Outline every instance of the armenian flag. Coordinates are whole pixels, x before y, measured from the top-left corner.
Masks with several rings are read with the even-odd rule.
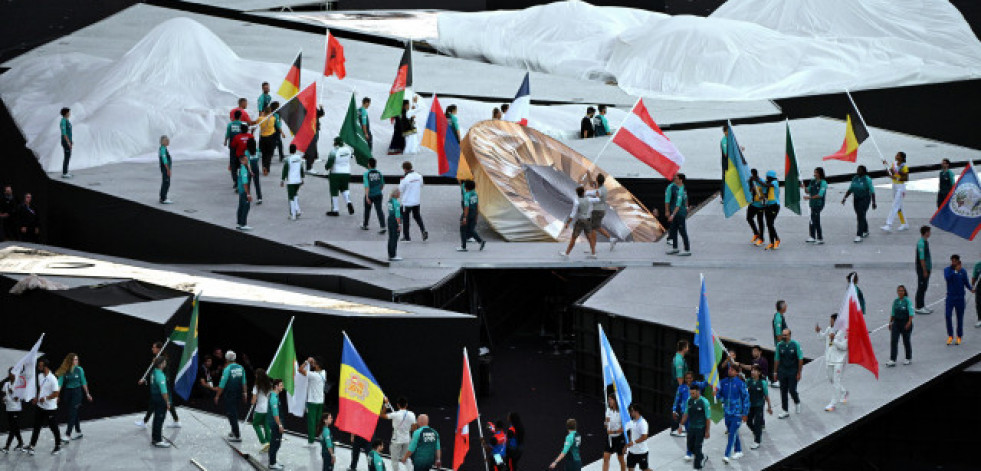
[[[463,367],[461,389],[458,401],[458,412],[457,423],[455,431],[455,437],[452,467],[453,470],[458,470],[463,463],[470,446],[469,424],[475,420],[479,420],[479,414],[477,406],[470,367],[466,348],[463,349]]]
[[[846,115],[846,131],[844,141],[840,150],[833,154],[823,157],[823,160],[841,160],[856,163],[858,147],[869,137],[869,133],[854,103],[849,94],[849,110]]]
[[[296,145],[298,152],[306,152],[316,133],[316,119],[317,115],[316,100],[316,82],[314,82],[286,103],[277,113],[294,135],[292,143]]]
[[[734,133],[731,123],[727,124],[726,152],[724,164],[723,207],[726,218],[730,217],[748,204],[751,199],[747,182],[749,175],[748,166]]]
[[[297,95],[300,85],[300,76],[302,51],[298,53],[298,54],[277,93],[283,98],[290,99]]]
[[[360,436],[367,440],[372,440],[379,416],[382,409],[384,396],[376,380],[368,369],[345,332],[341,359],[340,376],[339,407],[336,424],[338,429]]]
[[[382,120],[399,116],[402,114],[403,101],[407,98],[406,89],[410,89],[412,85],[411,41],[408,41],[404,52],[400,61],[396,77],[391,88],[389,97],[381,116]]]
[[[439,176],[457,177],[458,168],[461,154],[460,144],[451,129],[437,97],[434,95],[430,112],[427,121],[421,144],[437,153],[438,159],[438,172]]]

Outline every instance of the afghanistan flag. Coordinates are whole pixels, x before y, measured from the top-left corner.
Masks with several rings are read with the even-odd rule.
[[[457,140],[456,135],[451,129],[437,97],[434,95],[430,113],[428,117],[421,144],[437,153],[438,159],[438,175],[459,178],[458,171],[461,155],[460,144]]]
[[[176,393],[181,396],[184,400],[188,400],[197,376],[198,368],[198,331],[199,299],[200,295],[195,295],[192,304],[192,311],[187,334],[183,351],[180,361],[174,387]]]
[[[801,197],[801,192],[798,166],[788,121],[786,125],[785,175],[785,206],[799,216],[801,213],[800,205]]]
[[[404,52],[400,61],[397,74],[392,86],[389,97],[381,116],[381,120],[401,116],[403,103],[406,97],[405,90],[412,87],[411,43],[411,41],[408,41]]]
[[[366,168],[368,167],[367,161],[372,155],[371,151],[358,118],[358,109],[356,103],[355,96],[352,92],[350,103],[344,120],[338,134],[344,143],[353,149],[355,158],[358,164]]]
[[[869,137],[869,133],[865,125],[854,104],[850,98],[849,105],[849,110],[846,116],[846,131],[844,141],[840,150],[834,154],[823,157],[823,160],[840,160],[852,162],[856,162],[857,156],[857,151],[860,145]]]
[[[947,196],[930,221],[932,225],[966,239],[973,240],[981,228],[981,184],[970,162],[965,167],[961,175]]]
[[[297,56],[277,93],[282,97],[287,99],[291,99],[298,93],[300,85],[300,77],[302,50]]]
[[[336,423],[337,428],[362,437],[368,440],[372,439],[383,404],[384,396],[376,380],[368,369],[346,333],[344,333],[340,372],[339,408]]]
[[[316,104],[316,82],[314,82],[279,109],[277,113],[294,135],[292,143],[296,145],[298,151],[305,152],[315,136],[317,111]]]
[[[327,30],[327,39],[326,54],[324,74],[326,76],[336,75],[338,79],[343,79],[346,75],[344,48],[334,36]]]

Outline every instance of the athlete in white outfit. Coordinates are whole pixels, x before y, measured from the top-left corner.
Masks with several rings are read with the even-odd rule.
[[[328,178],[330,186],[331,204],[331,210],[326,214],[329,216],[338,216],[339,199],[339,195],[343,195],[348,209],[349,214],[354,214],[354,208],[350,198],[349,186],[350,178],[351,161],[353,154],[353,149],[345,144],[340,137],[336,137],[334,141],[334,148],[330,153],[326,165],[326,169],[330,172]]]
[[[902,211],[903,200],[905,195],[905,185],[909,178],[909,170],[906,164],[906,154],[903,152],[897,152],[894,164],[889,167],[888,171],[892,181],[893,195],[894,195],[893,204],[885,224],[881,229],[887,232],[891,231],[894,219],[898,216],[900,224],[898,230],[903,231],[908,229],[908,225]],[[889,165],[884,160],[884,164]]]
[[[301,155],[297,154],[295,144],[290,144],[290,154],[285,161],[282,169],[281,186],[287,185],[287,193],[291,220],[296,220],[301,214],[298,196],[299,187],[303,184],[303,179],[305,175],[304,168],[304,161]]]
[[[833,314],[830,319],[830,325],[822,331],[819,326],[814,326],[819,338],[825,339],[825,359],[827,376],[829,381],[833,386],[833,390],[830,403],[824,409],[829,412],[834,411],[837,404],[847,402],[848,392],[842,384],[842,377],[848,354],[847,333],[834,328],[837,318],[837,314]]]
[[[410,100],[410,107],[407,113],[408,118],[415,118],[415,124],[418,131],[410,135],[405,138],[406,142],[404,152],[404,154],[415,154],[419,152],[423,132],[422,131],[425,127],[428,116],[428,108],[426,108],[425,102],[418,94],[412,93],[412,97]]]

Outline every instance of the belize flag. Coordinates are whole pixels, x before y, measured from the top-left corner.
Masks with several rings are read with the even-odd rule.
[[[968,163],[951,191],[931,219],[931,224],[936,227],[972,241],[981,228],[981,186],[972,165]]]
[[[438,159],[438,172],[439,176],[457,177],[458,166],[461,152],[455,133],[451,131],[450,126],[436,95],[434,95],[430,113],[428,117],[424,133],[422,138],[421,145],[430,149],[437,153]]]
[[[503,118],[504,121],[516,122],[524,126],[528,126],[528,119],[530,112],[530,90],[529,73],[527,72],[515,97]]]
[[[362,360],[346,333],[344,334],[340,373],[339,407],[336,424],[337,428],[359,436],[367,440],[372,440],[379,416],[382,409],[384,396],[377,382]]]

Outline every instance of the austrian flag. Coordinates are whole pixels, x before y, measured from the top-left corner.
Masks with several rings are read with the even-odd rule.
[[[664,134],[648,112],[642,100],[638,100],[621,127],[614,134],[612,141],[638,159],[651,167],[668,179],[672,180],[684,161],[684,157],[674,145]]]

